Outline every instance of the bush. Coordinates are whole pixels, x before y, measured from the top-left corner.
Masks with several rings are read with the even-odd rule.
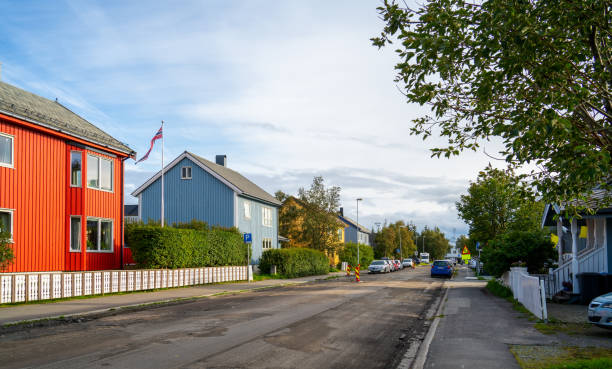
[[[9,244],[11,237],[10,233],[6,232],[0,232],[0,271],[4,270],[13,262],[14,258],[14,253],[12,249]]]
[[[245,265],[247,261],[247,247],[243,244],[241,234],[235,229],[221,229],[202,227],[200,221],[193,229],[187,226],[179,228],[169,227],[161,227],[155,224],[146,225],[141,223],[126,225],[125,232],[126,242],[132,250],[133,257],[140,268],[182,268],[233,265]]]
[[[556,252],[549,236],[542,231],[509,231],[497,237],[488,244],[482,251],[481,258],[486,267],[486,271],[497,277],[501,276],[505,272],[515,263],[525,262],[530,273],[536,273],[542,269],[548,262],[556,257]]]
[[[492,280],[488,281],[486,287],[492,294],[498,297],[505,298],[503,299],[513,298],[513,294],[510,288],[507,287],[503,285],[496,280]]]
[[[340,261],[342,262],[346,261],[353,267],[357,265],[357,244],[350,242],[345,244],[343,248],[340,250],[339,255]],[[373,248],[367,245],[359,244],[359,253],[360,263],[362,268],[367,268],[374,259],[374,253]]]
[[[305,248],[289,248],[287,249],[273,249],[264,251],[260,261],[259,267],[262,272],[269,273],[272,265],[277,265],[277,272],[283,276],[291,278],[313,275],[318,275],[327,274],[329,270],[329,261],[326,255],[322,252],[316,250]]]

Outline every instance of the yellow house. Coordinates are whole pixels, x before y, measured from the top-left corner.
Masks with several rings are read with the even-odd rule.
[[[283,202],[283,206],[279,210],[279,234],[289,239],[289,241],[285,243],[284,247],[290,248],[301,247],[313,247],[306,241],[301,240],[301,236],[302,232],[304,203],[292,195]],[[338,228],[334,237],[336,240],[336,244],[339,248],[344,242],[345,238],[344,223],[338,221]],[[330,264],[337,265],[339,262],[339,258],[336,252],[326,252],[327,255],[330,260]]]

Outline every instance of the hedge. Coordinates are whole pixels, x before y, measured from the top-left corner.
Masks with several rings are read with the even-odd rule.
[[[278,273],[286,277],[292,278],[313,275],[327,274],[329,271],[329,259],[324,253],[316,250],[305,248],[288,248],[286,249],[273,249],[264,251],[260,261],[259,267],[262,272],[269,273],[271,265],[276,265]]]
[[[339,258],[341,262],[348,262],[352,267],[356,266],[357,262],[357,244],[350,242],[346,243],[339,253]],[[367,268],[374,259],[374,252],[372,247],[368,245],[359,244],[359,256],[361,267],[361,269]]]
[[[247,247],[243,244],[241,235],[236,229],[202,228],[192,229],[184,226],[180,228],[168,227],[161,227],[157,225],[131,224],[125,228],[126,243],[131,249],[133,258],[140,268],[183,268],[234,265],[245,265],[247,261]]]

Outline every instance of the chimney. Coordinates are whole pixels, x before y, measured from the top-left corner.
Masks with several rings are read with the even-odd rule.
[[[344,216],[343,211],[343,207],[340,207],[339,212],[340,216]]]
[[[227,167],[227,156],[225,155],[216,155],[216,156],[215,160],[216,164],[226,167]]]

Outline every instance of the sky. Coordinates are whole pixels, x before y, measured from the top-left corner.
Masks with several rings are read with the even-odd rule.
[[[394,66],[398,59],[392,48],[380,50],[372,46],[370,38],[377,36],[384,26],[376,11],[379,1],[274,1],[270,0],[196,1],[1,1],[0,46],[1,80],[50,99],[56,99],[142,155],[148,150],[150,140],[164,119],[165,155],[167,163],[186,150],[214,161],[215,154],[227,154],[228,165],[272,194],[279,189],[290,194],[310,185],[314,176],[323,176],[327,186],[341,186],[341,200],[346,216],[356,218],[356,198],[364,198],[359,207],[359,223],[371,228],[380,223],[402,220],[422,226],[439,226],[449,239],[467,233],[467,225],[458,219],[455,204],[481,169],[493,160],[482,151],[495,152],[495,144],[483,143],[483,150],[448,159],[431,158],[430,149],[445,142],[437,137],[425,141],[409,134],[412,119],[428,114],[428,108],[407,103],[394,81]],[[161,168],[161,151],[158,144],[147,160],[137,165],[128,160],[125,173],[126,190],[129,194]],[[138,202],[127,194],[126,204]],[[503,163],[493,161],[494,167],[503,167]]]

